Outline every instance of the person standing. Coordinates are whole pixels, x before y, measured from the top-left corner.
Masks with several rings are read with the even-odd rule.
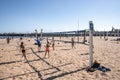
[[[9,44],[10,40],[9,36],[6,40],[7,40],[7,44]]]
[[[41,40],[37,38],[36,43],[37,41],[38,48],[38,52],[40,52],[41,48]]]
[[[48,57],[50,57],[50,53],[49,55],[50,49],[50,44],[48,40],[47,43],[45,47],[46,48],[44,58],[46,58],[46,54],[48,53]]]
[[[23,56],[21,57],[24,57],[26,60],[26,52],[25,47],[23,42],[22,41],[20,45],[20,49],[22,52]]]
[[[55,40],[54,42],[53,40],[52,45],[53,50],[55,50]]]
[[[74,40],[75,39],[71,38],[71,43],[72,49],[75,48],[74,44]]]

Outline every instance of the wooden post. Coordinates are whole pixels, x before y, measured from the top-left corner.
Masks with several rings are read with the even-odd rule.
[[[119,37],[119,28],[117,32],[118,34],[118,39]]]
[[[77,38],[79,43],[79,30],[77,33]]]
[[[99,32],[99,35],[101,39],[101,32]]]
[[[54,42],[54,37],[52,37],[52,42]]]
[[[37,34],[37,29],[35,29],[36,39],[38,39],[38,34],[37,36],[38,32]]]
[[[86,39],[86,30],[84,30],[84,38],[83,42],[85,45]]]
[[[119,43],[119,28],[117,32],[118,35],[116,36],[118,36],[117,43]]]
[[[83,35],[83,44],[85,44],[86,40],[86,30],[84,30]]]
[[[89,47],[89,53],[90,51],[89,56],[89,65],[91,69],[93,62],[93,29],[94,31],[93,22],[91,21],[89,21],[89,30],[90,28],[89,32],[89,36],[90,40],[89,38],[90,42]]]
[[[105,41],[106,36],[106,32],[105,31],[103,33],[104,39]]]
[[[59,34],[60,40],[61,42],[61,31]]]
[[[41,40],[42,38],[43,28],[42,30],[41,28]]]
[[[107,30],[107,36],[106,34],[107,37],[107,41],[108,39],[108,32]]]
[[[79,18],[78,20],[78,30],[77,35],[78,41],[79,43]]]

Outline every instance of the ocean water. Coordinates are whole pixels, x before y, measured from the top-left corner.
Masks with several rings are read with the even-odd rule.
[[[7,37],[12,38],[22,38],[20,37],[25,38],[25,36],[0,36],[0,38],[9,38]]]

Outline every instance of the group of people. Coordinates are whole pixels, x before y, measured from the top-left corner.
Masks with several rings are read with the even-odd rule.
[[[48,39],[47,38],[47,42],[45,46],[45,53],[44,58],[46,58],[47,54],[49,58],[50,56],[50,47],[51,45],[54,51],[55,49],[55,42],[56,41],[52,40],[52,44],[50,43]],[[25,57],[26,59],[26,51],[24,43],[22,40],[22,38],[20,38],[20,50],[22,53],[24,58]],[[41,50],[42,43],[42,39],[40,38],[39,38],[35,39],[35,40],[38,47],[38,52],[42,51]],[[75,48],[74,42],[74,38],[71,38],[71,43],[72,49]]]
[[[50,53],[49,55],[50,49],[50,45],[51,45],[49,41],[48,40],[47,38],[47,44],[45,46],[45,53],[44,58],[46,58],[47,53],[49,58],[50,57]],[[38,46],[38,52],[40,52],[42,43],[42,41],[41,43],[42,39],[38,39],[37,37],[36,42]],[[54,42],[52,45],[54,51]]]
[[[50,51],[50,45],[51,45],[53,50],[55,50],[55,42],[53,37],[52,41],[52,45],[49,41],[47,37],[47,42],[45,46],[45,53],[44,57],[45,59],[48,53],[48,57],[50,57],[50,53],[49,55]],[[22,52],[24,58],[25,57],[26,59],[26,51],[24,43],[21,37],[20,40],[20,45],[19,43],[20,47],[20,51]],[[38,38],[35,40],[38,47],[38,52],[40,52],[42,43],[42,39],[40,38],[41,39]],[[74,44],[74,40],[75,39],[71,38],[71,44],[72,48],[75,48]],[[7,44],[9,44],[10,40],[10,38],[5,39],[7,40]]]
[[[26,51],[24,43],[22,40],[22,38],[20,38],[20,51],[22,52],[23,56],[21,56],[26,58]],[[50,51],[50,46],[51,44],[48,40],[47,38],[47,42],[45,46],[45,53],[44,57],[45,59],[48,53],[48,57],[50,57],[50,53],[49,55]],[[41,50],[42,43],[42,39],[37,38],[36,40],[35,40],[38,47],[38,52],[42,51]],[[52,45],[53,50],[55,50],[55,46],[54,48],[55,44],[55,42],[53,40]]]

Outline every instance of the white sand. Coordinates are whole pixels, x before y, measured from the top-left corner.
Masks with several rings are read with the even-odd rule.
[[[47,80],[91,80],[120,80],[120,41],[118,45],[116,41],[110,41],[116,37],[109,38],[108,42],[107,40],[106,42],[103,38],[101,39],[98,37],[94,37],[94,60],[96,60],[102,64],[100,65],[102,65],[111,69],[111,71],[104,74],[101,71],[97,70],[93,72],[86,72],[88,71],[81,69],[87,67],[89,64],[89,47],[88,45],[80,44],[75,44],[76,49],[72,49],[70,43],[66,43],[60,42],[55,42],[55,49],[53,52],[52,47],[50,53],[50,58],[46,58],[46,59],[43,58],[45,53],[45,47],[46,40],[43,41],[41,52],[37,52],[37,47],[38,46],[34,45],[35,41],[34,39],[26,38],[23,39],[25,46],[27,50],[26,55],[27,53],[27,58],[28,62],[26,62],[25,63],[24,58],[21,58],[22,54],[19,50],[17,42],[19,41],[19,39],[15,39],[10,41],[10,44],[7,44],[5,39],[0,39],[0,80],[42,80],[40,79]],[[62,40],[69,41],[71,41],[71,38],[62,38]],[[32,48],[35,53],[34,54],[30,48]],[[80,38],[80,41],[83,41],[83,38]],[[54,38],[57,40],[59,40],[59,38]],[[77,38],[75,38],[75,41],[77,41]],[[28,40],[30,39],[31,41],[29,42]]]

